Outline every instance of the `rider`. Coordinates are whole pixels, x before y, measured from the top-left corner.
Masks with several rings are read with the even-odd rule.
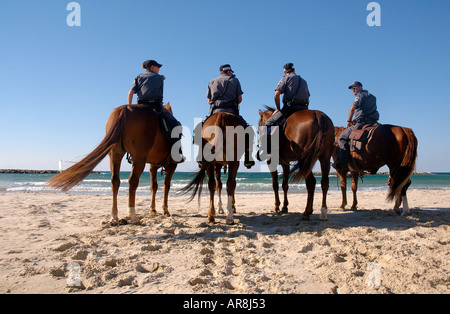
[[[379,114],[377,110],[376,97],[368,92],[367,90],[363,90],[363,86],[360,82],[356,81],[349,88],[356,97],[355,98],[353,104],[350,109],[347,124],[347,129],[338,137],[338,159],[333,166],[337,169],[348,169],[348,164],[350,155],[349,148],[349,137],[354,129],[359,129],[368,124],[376,124],[379,119]]]
[[[309,91],[307,82],[300,76],[295,73],[294,63],[287,63],[284,67],[284,72],[285,76],[279,82],[275,90],[275,103],[277,108],[273,113],[271,117],[266,121],[264,130],[261,136],[262,143],[267,142],[267,146],[270,147],[269,142],[270,140],[271,128],[277,125],[282,121],[297,111],[308,109],[310,93]],[[283,100],[283,108],[281,108],[280,101],[280,95],[284,93]],[[265,148],[261,146],[258,156],[261,156]],[[262,140],[267,136],[267,141]]]
[[[229,64],[221,65],[219,69],[221,74],[220,76],[210,81],[208,88],[207,94],[206,96],[210,105],[210,110],[209,112],[210,116],[216,113],[223,112],[229,112],[235,114],[244,128],[245,129],[250,126],[239,113],[239,105],[242,101],[243,92],[239,81],[233,73],[234,72]],[[246,140],[245,151],[245,158],[244,165],[249,169],[255,165],[255,162],[250,158],[251,152],[250,143],[253,141]]]
[[[161,129],[164,136],[172,145],[181,140],[181,133],[179,138],[172,138],[171,135],[173,129],[181,124],[168,110],[163,107],[163,93],[165,76],[159,75],[160,68],[163,66],[154,60],[148,60],[143,62],[142,67],[146,72],[137,76],[134,81],[128,95],[128,104],[131,105],[133,100],[133,95],[137,93],[138,104],[146,105],[151,108],[162,118],[164,122]],[[186,159],[182,156],[181,160],[178,162],[182,162]]]

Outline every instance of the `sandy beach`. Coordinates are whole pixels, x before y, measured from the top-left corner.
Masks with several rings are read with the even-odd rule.
[[[385,202],[385,192],[364,192],[359,194],[359,210],[344,212],[338,210],[341,201],[339,193],[329,194],[329,214],[327,223],[319,221],[320,192],[316,194],[314,213],[310,221],[300,221],[306,200],[306,194],[290,194],[290,214],[272,215],[273,194],[238,194],[236,224],[232,226],[225,225],[225,217],[219,215],[214,226],[206,223],[208,199],[203,196],[201,208],[197,207],[197,202],[187,203],[188,196],[172,196],[169,201],[172,216],[168,218],[161,215],[161,197],[157,200],[158,216],[149,215],[150,196],[137,196],[137,210],[143,224],[112,226],[108,223],[111,200],[109,195],[91,195],[56,193],[0,193],[0,293],[106,293],[223,294],[344,293],[440,293],[449,294],[450,254],[450,190],[410,190],[408,196],[413,215],[406,217],[397,216],[390,209],[392,205]],[[127,196],[123,195],[119,197],[119,217],[127,217]]]

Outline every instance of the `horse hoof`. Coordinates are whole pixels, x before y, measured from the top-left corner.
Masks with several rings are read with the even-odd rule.
[[[321,210],[320,220],[322,221],[326,221],[328,220],[327,215],[328,215],[328,211],[326,207],[323,207]]]
[[[401,214],[401,212],[399,208],[393,208],[392,210],[394,214],[399,215]]]
[[[403,210],[401,214],[402,217],[410,216],[411,214],[410,210]]]
[[[227,219],[226,222],[227,225],[234,225],[234,221],[232,218],[231,220]]]
[[[281,211],[282,214],[287,214],[288,212],[288,208],[283,208]]]
[[[211,217],[208,217],[207,222],[213,224],[215,223],[215,218]]]
[[[171,214],[169,212],[165,212],[164,215],[166,217],[171,217]]]
[[[140,219],[136,217],[137,218],[130,219],[128,222],[128,224],[136,225],[140,225],[141,223]]]

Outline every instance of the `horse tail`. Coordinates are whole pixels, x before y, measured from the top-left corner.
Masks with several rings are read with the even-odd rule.
[[[327,122],[327,118],[324,114],[319,111],[315,111],[315,120],[318,125],[318,131],[310,145],[302,153],[293,167],[290,172],[293,177],[291,181],[294,183],[298,183],[307,177],[311,173],[314,166],[321,153],[321,148],[322,144],[323,134],[329,132],[329,125]]]
[[[205,182],[206,175],[206,171],[210,165],[210,164],[204,161],[203,160],[203,164],[198,172],[192,181],[185,187],[180,190],[181,194],[186,194],[192,191],[194,191],[193,192],[189,200],[190,203],[196,196],[198,193],[199,201],[200,204],[200,200],[204,182]]]
[[[71,167],[52,178],[48,183],[49,186],[66,192],[84,180],[92,171],[104,158],[108,153],[114,144],[120,142],[123,132],[123,128],[126,115],[127,106],[123,106],[115,109],[109,118],[107,124],[107,129],[106,134],[102,142],[92,152],[79,162]]]
[[[417,153],[418,141],[412,130],[413,129],[402,127],[404,133],[408,142],[403,156],[402,162],[399,167],[393,170],[391,176],[391,181],[389,190],[387,198],[388,201],[392,201],[401,197],[401,192],[404,187],[408,184],[415,168]]]

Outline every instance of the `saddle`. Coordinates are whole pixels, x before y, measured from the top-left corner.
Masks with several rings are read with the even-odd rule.
[[[299,111],[308,110],[308,106],[306,105],[293,105],[285,111],[281,111],[282,116],[279,119],[276,123],[275,126],[279,126],[282,127],[282,131],[284,132],[286,130],[287,126],[287,121],[289,117]]]
[[[364,149],[371,139],[374,131],[380,124],[367,124],[369,125],[365,125],[362,129],[357,129],[353,130],[349,137],[350,143],[350,148],[351,152],[355,152],[358,153],[364,150]]]

